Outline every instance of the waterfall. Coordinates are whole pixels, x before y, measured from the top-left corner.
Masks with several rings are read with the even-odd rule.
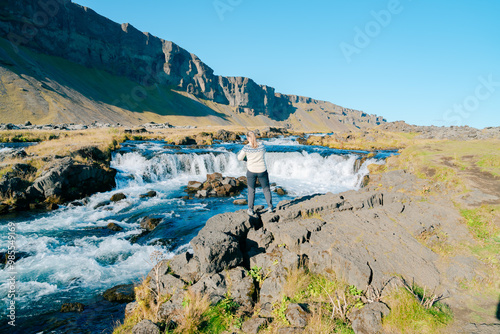
[[[120,153],[115,155],[111,166],[119,171],[117,179],[119,187],[136,185],[140,186],[150,183],[172,180],[180,181],[193,180],[203,181],[208,173],[220,172],[225,176],[241,176],[246,174],[246,167],[244,162],[238,161],[236,153],[228,151],[224,152],[184,153],[169,153],[158,151],[153,154],[145,154],[139,151]],[[295,195],[300,195],[330,191],[335,192],[357,188],[363,176],[368,172],[357,155],[326,155],[304,152],[267,152],[266,157],[266,162],[271,182],[275,182]],[[369,163],[375,162],[369,159]]]

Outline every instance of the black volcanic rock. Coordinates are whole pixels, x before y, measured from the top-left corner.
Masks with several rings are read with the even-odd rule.
[[[74,162],[69,156],[63,159],[55,160],[49,168],[44,172],[26,189],[26,193],[29,198],[37,199],[44,199],[54,196],[59,197],[63,202],[83,198],[97,192],[107,191],[115,186],[115,180],[116,170],[107,170],[98,166],[79,164]]]

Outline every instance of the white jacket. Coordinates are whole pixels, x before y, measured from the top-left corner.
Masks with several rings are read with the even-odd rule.
[[[249,145],[245,145],[238,155],[238,160],[242,161],[246,156],[247,160],[247,168],[250,172],[257,173],[261,173],[266,171],[267,169],[264,157],[266,150],[265,146],[263,144],[259,143],[257,148],[253,148]]]

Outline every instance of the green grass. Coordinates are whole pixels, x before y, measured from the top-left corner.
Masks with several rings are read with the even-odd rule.
[[[491,238],[492,234],[492,230],[489,223],[481,213],[479,209],[462,209],[460,211],[461,215],[465,218],[467,226],[468,226],[469,230],[475,238],[482,241],[486,241]]]
[[[40,142],[49,140],[58,139],[60,135],[54,131],[50,131],[36,130],[38,131],[30,130],[8,130],[6,131],[0,131],[0,142],[5,143],[17,143],[36,142]]]
[[[493,175],[500,176],[500,152],[496,152],[496,154],[487,154],[482,156],[477,163],[477,164],[481,169],[481,170],[489,172],[493,174]]]
[[[199,330],[199,333],[214,334],[221,333],[232,328],[236,328],[237,329],[241,328],[242,321],[241,317],[236,314],[239,308],[239,305],[229,297],[227,295],[226,298],[222,300],[203,314],[204,321],[198,330]]]
[[[13,171],[13,170],[12,166],[8,166],[0,168],[0,178],[1,178],[6,174]]]
[[[484,205],[474,209],[464,209],[460,210],[461,214],[465,220],[470,232],[478,242],[476,245],[471,246],[471,251],[483,262],[488,265],[489,274],[487,282],[495,283],[500,277],[500,262],[497,255],[500,254],[500,227],[492,222],[496,221],[500,221],[500,206]]]
[[[313,333],[354,333],[346,316],[349,311],[357,307],[362,307],[363,303],[360,300],[363,291],[340,280],[332,278],[319,274],[311,272],[303,267],[289,272],[283,291],[281,301],[275,304],[273,313],[275,321],[270,328],[269,333],[273,333],[281,327],[285,327],[289,324],[285,316],[285,310],[290,303],[305,303],[312,306],[311,314],[306,330]],[[343,314],[335,311],[332,302],[340,303],[345,311]]]
[[[410,292],[403,288],[395,289],[390,295],[388,303],[391,308],[391,312],[387,317],[383,319],[383,327],[387,332],[425,334],[438,333],[453,320],[453,315],[450,308],[444,304],[437,303],[429,309],[424,308]]]

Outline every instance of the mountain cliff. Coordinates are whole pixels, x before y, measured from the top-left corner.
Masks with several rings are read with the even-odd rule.
[[[13,122],[28,117],[32,122],[51,121],[88,121],[98,120],[135,124],[145,120],[173,120],[182,123],[196,123],[204,119],[210,124],[271,125],[281,125],[304,130],[337,130],[358,127],[369,127],[385,122],[383,118],[306,97],[276,93],[274,88],[258,84],[249,78],[219,76],[195,55],[190,53],[174,43],[140,31],[128,23],[118,24],[96,13],[91,9],[73,3],[69,0],[32,0],[10,1],[0,0],[0,33],[2,50],[0,50],[0,94],[0,121]]]

